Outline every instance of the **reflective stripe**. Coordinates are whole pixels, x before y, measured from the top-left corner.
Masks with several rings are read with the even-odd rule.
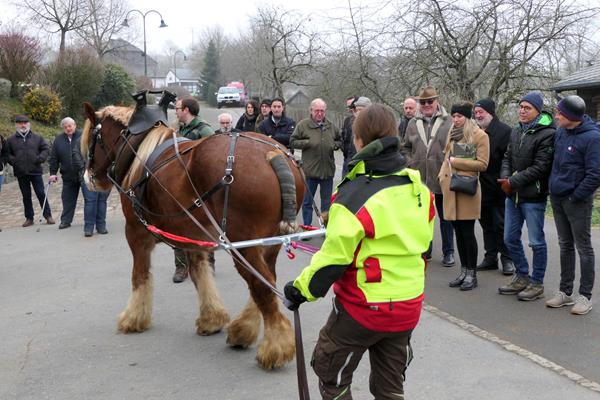
[[[353,355],[353,352],[350,352],[348,355],[346,360],[344,364],[340,370],[339,371],[337,376],[337,380],[336,387],[339,387],[341,383],[341,378],[343,371],[348,364],[349,364],[350,360]]]

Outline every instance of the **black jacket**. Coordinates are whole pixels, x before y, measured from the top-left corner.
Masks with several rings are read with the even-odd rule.
[[[503,160],[500,174],[502,178],[508,178],[513,190],[512,198],[516,203],[527,202],[546,202],[548,193],[548,179],[553,161],[554,137],[556,130],[552,116],[544,110],[538,123],[524,132],[520,125],[512,130],[510,143]]]
[[[272,114],[266,119],[262,121],[257,131],[271,137],[287,147],[289,146],[289,141],[292,134],[295,128],[295,121],[284,114],[281,119],[277,124],[273,123]]]
[[[400,122],[398,128],[398,133],[401,140],[402,141],[404,141],[407,127],[408,127],[408,124],[412,118],[410,119],[403,116],[400,118]]]
[[[42,165],[48,157],[49,152],[49,148],[48,144],[41,136],[29,131],[24,138],[17,132],[8,138],[7,142],[8,152],[8,162],[13,166],[14,174],[17,178],[28,175],[42,175],[43,172]]]
[[[511,127],[499,120],[497,116],[494,117],[485,131],[488,135],[489,139],[489,160],[487,170],[480,173],[480,182],[482,190],[482,204],[490,206],[504,204],[506,197],[497,180],[500,176],[500,172],[502,165],[503,158],[506,152],[511,136]]]
[[[256,128],[256,121],[257,117],[258,116],[254,115],[250,118],[248,116],[245,112],[239,119],[236,124],[235,127],[238,131],[245,132],[254,132]]]
[[[354,145],[353,138],[352,125],[354,121],[354,116],[347,116],[343,121],[341,133],[342,145],[341,149],[344,156],[344,160],[348,160],[352,158],[357,153],[356,149]]]
[[[49,160],[49,170],[51,175],[56,175],[60,168],[63,181],[74,182],[79,181],[79,169],[74,165],[73,158],[73,153],[74,147],[78,147],[80,142],[81,131],[76,129],[70,142],[66,134],[62,133],[56,136],[51,148]]]
[[[8,147],[6,143],[6,141],[2,135],[0,135],[0,172],[4,170],[4,165],[7,161],[8,153]]]

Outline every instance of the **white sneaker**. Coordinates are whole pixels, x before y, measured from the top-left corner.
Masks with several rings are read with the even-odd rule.
[[[574,297],[572,296],[567,295],[563,292],[558,290],[552,298],[546,301],[546,306],[549,307],[553,308],[557,308],[568,305],[573,305],[574,303]]]
[[[582,295],[578,295],[578,296],[575,300],[575,304],[571,310],[572,315],[573,314],[580,315],[584,315],[588,313],[592,308],[592,302]]]

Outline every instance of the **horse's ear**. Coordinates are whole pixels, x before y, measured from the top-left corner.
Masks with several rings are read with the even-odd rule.
[[[95,111],[92,105],[88,102],[84,102],[84,111],[85,117],[91,121],[93,125],[96,121],[95,118]]]

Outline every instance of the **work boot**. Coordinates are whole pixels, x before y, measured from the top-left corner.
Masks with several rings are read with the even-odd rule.
[[[526,288],[529,283],[529,276],[522,276],[518,274],[514,274],[512,278],[510,283],[506,285],[499,287],[498,290],[500,294],[509,295],[517,294]]]
[[[592,308],[592,304],[591,300],[586,297],[582,295],[578,295],[578,296],[575,300],[575,304],[571,310],[572,315],[573,314],[580,315],[584,315],[588,313]]]
[[[461,286],[466,276],[467,269],[463,266],[461,266],[460,272],[458,276],[453,280],[449,282],[449,287],[456,287]]]
[[[472,269],[466,271],[466,275],[460,287],[461,292],[462,291],[466,291],[474,289],[477,285],[476,270]]]
[[[33,219],[26,219],[24,223],[23,222],[22,227],[28,227],[33,225],[34,223]]]
[[[526,288],[517,294],[518,299],[524,301],[532,301],[544,297],[544,289],[543,284],[539,283],[534,283],[530,282]]]
[[[45,217],[46,220],[48,225],[51,225],[55,224],[55,221],[52,216]]]
[[[58,228],[60,230],[69,228],[71,225],[70,223],[62,222],[61,222]]]
[[[515,266],[513,262],[510,258],[501,256],[502,272],[503,274],[508,276],[514,274],[516,269],[515,270]]]
[[[172,279],[174,283],[180,283],[184,281],[188,276],[188,270],[187,266],[183,265],[185,266],[177,266],[175,270],[175,272]]]
[[[568,305],[572,305],[574,304],[574,300],[573,296],[565,294],[564,292],[560,291],[558,291],[552,298],[546,301],[546,306],[549,307],[553,308],[557,308]]]
[[[484,258],[482,262],[476,267],[477,271],[493,270],[497,270],[498,268],[498,263],[497,259]]]
[[[443,256],[442,265],[446,267],[452,267],[455,263],[454,254],[449,252]]]

